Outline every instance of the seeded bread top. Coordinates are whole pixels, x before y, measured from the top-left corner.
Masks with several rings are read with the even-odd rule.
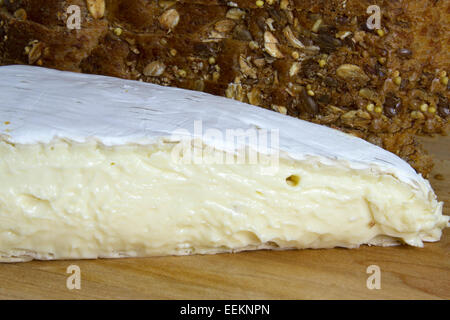
[[[227,97],[342,130],[396,153],[425,175],[431,170],[431,161],[419,148],[412,136],[423,133],[441,133],[448,127],[449,107],[448,73],[450,69],[450,52],[447,37],[450,18],[449,3],[444,1],[372,1],[348,0],[310,1],[290,0],[256,1],[250,0],[230,1],[208,0],[170,1],[110,0],[70,1],[80,8],[81,30],[68,30],[67,4],[60,1],[17,1],[5,1],[0,11],[1,27],[0,64],[24,63],[66,70],[108,75],[206,92]],[[381,9],[380,29],[369,29],[367,8],[375,4]]]

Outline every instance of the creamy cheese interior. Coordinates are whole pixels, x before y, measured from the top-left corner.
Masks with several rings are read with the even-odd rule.
[[[59,259],[216,253],[263,248],[307,248],[356,247],[362,244],[390,245],[398,241],[421,247],[423,241],[439,241],[442,228],[447,226],[448,217],[441,215],[442,205],[435,200],[434,193],[426,194],[388,174],[382,174],[375,170],[354,170],[337,162],[334,166],[321,164],[317,159],[303,160],[281,160],[276,174],[265,174],[261,165],[239,164],[185,164],[172,157],[175,144],[160,142],[150,146],[134,145],[108,147],[95,142],[79,143],[58,140],[48,144],[16,145],[0,141],[0,256],[3,261],[35,259]]]

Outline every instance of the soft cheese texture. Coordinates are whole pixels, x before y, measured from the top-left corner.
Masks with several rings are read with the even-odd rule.
[[[403,242],[422,247],[422,241],[438,241],[449,217],[442,215],[442,203],[438,202],[429,184],[406,163],[394,155],[361,140],[330,129],[230,100],[201,93],[106,77],[71,73],[26,66],[0,67],[0,192],[0,256],[2,261],[23,261],[34,259],[90,258],[226,252],[262,248],[303,248],[356,247],[362,244],[390,245]],[[186,129],[194,134],[194,121],[202,120],[203,129],[279,129],[280,159],[276,171],[268,175],[264,164],[186,164],[172,152],[179,144],[170,137],[178,129]],[[242,146],[214,141],[205,136],[193,136],[208,145],[237,157]],[[252,141],[244,141],[248,148]]]

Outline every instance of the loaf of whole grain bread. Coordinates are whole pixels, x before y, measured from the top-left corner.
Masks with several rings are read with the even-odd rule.
[[[333,127],[365,139],[397,154],[426,176],[432,168],[432,162],[416,141],[415,135],[444,133],[448,126],[449,110],[449,92],[448,75],[450,56],[450,2],[441,0],[400,0],[392,1],[370,0],[237,0],[233,1],[211,0],[75,0],[68,1],[48,0],[4,0],[0,10],[0,64],[30,64],[65,70],[106,75],[201,91],[228,97],[303,119]],[[366,23],[373,13],[367,10],[372,5],[378,6],[381,18],[379,28],[373,28]],[[73,4],[79,8],[80,29],[68,28],[68,19],[73,19]]]

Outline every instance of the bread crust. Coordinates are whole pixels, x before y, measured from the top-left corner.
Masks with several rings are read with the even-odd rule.
[[[93,9],[83,0],[64,1],[50,0],[6,0],[0,10],[0,64],[31,64],[64,70],[106,75],[201,91],[235,99],[303,119],[336,128],[365,139],[399,155],[425,176],[432,170],[432,161],[416,140],[416,134],[443,134],[448,129],[449,105],[449,90],[448,77],[450,58],[449,34],[450,30],[450,5],[449,1],[429,0],[368,1],[364,0],[287,0],[267,1],[259,8],[254,0],[227,1],[215,0],[152,1],[134,0],[96,0],[92,2],[104,2],[104,12]],[[376,4],[382,10],[381,30],[369,30],[366,24],[368,18],[367,7]],[[69,30],[66,26],[68,5],[79,5],[81,16],[81,30]]]

